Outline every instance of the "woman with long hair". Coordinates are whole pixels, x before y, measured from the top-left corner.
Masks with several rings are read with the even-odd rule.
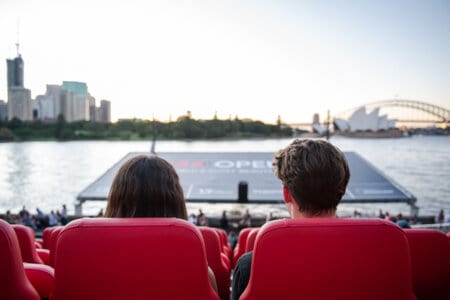
[[[139,155],[130,159],[123,164],[115,176],[108,197],[108,201],[105,213],[105,217],[115,218],[154,217],[172,217],[187,220],[187,211],[183,191],[179,181],[178,175],[172,165],[164,159],[154,155]],[[208,274],[211,285],[216,292],[218,291],[214,274],[210,268],[208,268]]]

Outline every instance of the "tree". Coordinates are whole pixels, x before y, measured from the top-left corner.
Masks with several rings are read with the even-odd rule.
[[[57,118],[56,126],[55,131],[55,136],[56,138],[61,140],[66,138],[66,134],[67,128],[66,130],[67,124],[67,123],[63,114],[59,114]]]
[[[21,128],[23,125],[23,121],[22,121],[16,117],[13,118],[13,119],[9,121],[8,126],[9,129],[13,131],[16,129]]]
[[[14,139],[12,132],[7,128],[3,127],[1,128],[0,129],[0,141],[10,141]]]

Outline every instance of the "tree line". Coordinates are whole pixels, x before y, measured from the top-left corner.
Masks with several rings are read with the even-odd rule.
[[[58,116],[57,121],[51,123],[39,121],[24,122],[16,118],[9,121],[0,121],[0,141],[20,141],[53,140],[67,141],[72,140],[148,140],[154,138],[159,140],[170,139],[208,139],[231,138],[274,137],[290,137],[293,133],[292,128],[282,123],[279,117],[276,124],[267,124],[260,121],[245,119],[241,120],[237,117],[224,120],[215,117],[209,120],[195,119],[194,120],[189,113],[179,117],[176,121],[162,122],[155,120],[127,119],[112,123],[99,123],[88,121],[66,122],[63,115]]]

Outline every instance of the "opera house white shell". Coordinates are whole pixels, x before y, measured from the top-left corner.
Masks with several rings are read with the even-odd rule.
[[[396,123],[396,119],[388,119],[386,115],[379,116],[379,108],[376,108],[369,113],[366,113],[366,107],[364,106],[355,111],[347,120],[337,118],[333,120],[336,129],[343,132],[370,131],[375,132],[395,128]]]

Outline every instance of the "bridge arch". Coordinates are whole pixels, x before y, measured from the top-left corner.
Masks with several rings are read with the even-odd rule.
[[[440,106],[428,103],[422,101],[401,99],[390,99],[386,100],[383,100],[371,102],[346,111],[337,115],[340,116],[348,115],[352,112],[364,106],[368,109],[379,108],[387,108],[391,107],[412,109],[418,111],[428,114],[429,116],[433,116],[433,119],[422,120],[414,119],[408,119],[408,117],[403,116],[396,121],[401,122],[425,122],[446,123],[450,122],[450,110]]]

